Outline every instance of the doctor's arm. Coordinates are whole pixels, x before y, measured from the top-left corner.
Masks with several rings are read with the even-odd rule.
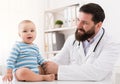
[[[98,58],[96,58],[96,59],[92,64],[88,63],[85,63],[81,65],[60,65],[58,69],[58,80],[75,80],[90,81],[99,81],[105,79],[105,77],[111,73],[109,72],[112,72],[113,67],[115,63],[119,56],[119,49],[120,45],[118,44],[111,43],[113,44],[109,44],[105,45],[100,54]]]
[[[70,50],[69,45],[71,41],[72,43],[70,36],[66,41],[63,47],[59,53],[55,56],[49,59],[51,61],[45,62],[47,63],[44,63],[43,67],[45,72],[47,73],[45,74],[54,73],[52,74],[57,74],[58,70],[58,65],[68,65],[69,63],[69,55],[70,53],[69,48]]]
[[[65,42],[63,47],[57,55],[51,58],[50,57],[50,61],[52,61],[60,65],[65,65],[69,64],[70,48],[72,48],[70,46],[73,42],[73,40],[70,36]]]

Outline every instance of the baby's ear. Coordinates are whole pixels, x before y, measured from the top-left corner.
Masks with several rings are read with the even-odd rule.
[[[20,33],[17,34],[20,36]]]

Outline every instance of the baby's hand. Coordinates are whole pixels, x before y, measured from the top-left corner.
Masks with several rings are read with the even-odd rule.
[[[13,78],[13,77],[12,73],[8,73],[2,78],[3,82],[7,82],[7,81],[11,82]]]

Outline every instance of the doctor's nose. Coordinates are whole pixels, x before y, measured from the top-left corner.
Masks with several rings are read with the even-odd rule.
[[[82,28],[83,27],[83,23],[81,21],[77,21],[77,28]]]

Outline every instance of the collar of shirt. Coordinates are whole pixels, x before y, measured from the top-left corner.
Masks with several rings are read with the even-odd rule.
[[[96,41],[99,40],[103,32],[101,27],[99,31],[91,40],[87,41],[89,40],[86,40],[82,42],[83,44],[83,46],[85,53],[86,54],[91,44]]]

